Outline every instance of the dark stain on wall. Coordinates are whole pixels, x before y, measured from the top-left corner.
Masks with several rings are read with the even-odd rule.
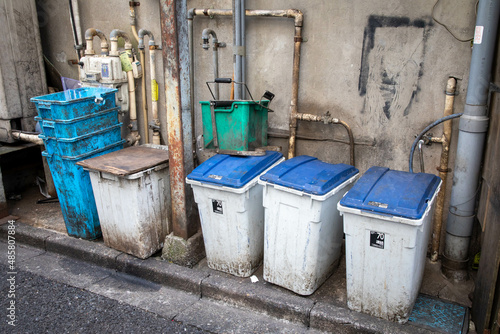
[[[368,18],[368,23],[364,31],[363,45],[361,63],[361,67],[358,85],[359,96],[366,96],[367,92],[367,88],[370,80],[375,80],[378,87],[379,85],[380,94],[384,101],[381,107],[388,120],[391,116],[391,107],[397,98],[396,88],[402,84],[411,84],[401,79],[397,73],[389,73],[384,66],[384,60],[383,53],[396,52],[392,50],[378,50],[377,52],[382,52],[377,64],[370,64],[370,54],[375,46],[375,41],[377,30],[383,28],[414,28],[423,29],[422,34],[422,60],[425,53],[425,42],[427,38],[428,31],[428,27],[432,26],[432,20],[428,19],[417,19],[412,21],[407,17],[400,17],[372,15]],[[416,81],[409,101],[400,101],[404,105],[398,105],[396,109],[404,109],[404,115],[408,114],[412,102],[419,90],[419,80],[423,73],[423,62],[419,60],[416,63],[414,59],[408,59],[412,64],[416,71]],[[370,66],[374,67],[371,72],[375,71],[380,73],[370,73]],[[365,97],[365,107],[362,112],[365,112],[367,102]],[[380,70],[377,69],[375,65],[380,66]]]

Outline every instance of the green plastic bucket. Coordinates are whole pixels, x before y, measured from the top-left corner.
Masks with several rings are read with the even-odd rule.
[[[267,146],[268,110],[262,107],[253,101],[234,101],[229,107],[216,107],[214,111],[217,129],[217,137],[219,145],[219,149],[224,150],[249,151],[262,146]],[[214,149],[213,140],[213,135],[211,111],[210,101],[200,101],[202,109],[203,132],[204,138],[204,147],[210,149]],[[260,103],[265,106],[269,105],[269,100],[262,100]]]

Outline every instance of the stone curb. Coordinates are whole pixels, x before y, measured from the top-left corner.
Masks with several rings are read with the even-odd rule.
[[[15,225],[15,240],[25,245],[31,246],[40,249],[45,250],[45,242],[49,237],[57,235],[59,233],[50,231],[40,228],[32,227],[32,226],[16,222]],[[8,223],[0,226],[0,236],[3,240],[7,240],[8,230]]]
[[[201,288],[202,294],[202,298],[209,298],[244,307],[282,319],[303,324],[309,327],[309,316],[314,305],[314,301],[297,295],[284,294],[274,289],[262,285],[246,284],[242,284],[236,280],[229,279],[216,275],[212,275],[203,281]]]
[[[201,298],[201,285],[203,280],[210,275],[191,269],[167,262],[151,258],[143,260],[134,257],[124,253],[123,253],[117,257],[117,265],[116,269],[121,272],[136,276],[150,281],[195,294]]]
[[[105,246],[103,242],[93,241],[89,241],[68,236],[60,233],[57,233],[49,237],[45,240],[46,251],[63,255],[110,269],[116,269],[116,258],[122,253],[109,247]]]
[[[278,290],[261,285],[243,284],[237,280],[229,279],[222,276],[184,267],[154,258],[142,260],[107,247],[103,242],[78,239],[63,234],[42,229],[16,222],[16,239],[19,243],[35,247],[47,251],[63,255],[142,278],[156,283],[185,291],[197,295],[201,298],[206,298],[249,309],[281,319],[299,323],[314,329],[338,333],[414,333],[423,334],[432,332],[409,324],[401,325],[369,316],[364,314],[351,311],[345,308],[318,302],[296,295],[282,293]],[[6,223],[0,227],[0,236],[4,241],[7,237],[8,228]]]
[[[435,332],[413,326],[407,323],[403,325],[372,317],[366,314],[355,312],[345,308],[329,304],[318,302],[312,310],[310,317],[310,327],[317,329],[334,333],[345,334],[372,333],[397,334],[429,334]]]

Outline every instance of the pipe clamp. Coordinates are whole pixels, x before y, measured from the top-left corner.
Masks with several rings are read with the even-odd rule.
[[[487,106],[485,105],[474,105],[468,104],[466,103],[464,107],[464,115],[475,116],[480,116],[487,115]]]
[[[459,128],[460,131],[468,132],[473,133],[482,133],[487,132],[489,122],[489,118],[485,116],[478,116],[462,115],[460,119]]]
[[[246,56],[246,50],[244,46],[233,46],[233,54],[236,55],[244,57]]]

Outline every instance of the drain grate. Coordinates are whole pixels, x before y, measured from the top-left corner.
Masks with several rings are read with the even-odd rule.
[[[448,302],[426,295],[420,294],[417,298],[409,320],[413,325],[433,330],[441,333],[452,334],[463,334],[467,333],[468,325],[468,308],[463,306]]]

